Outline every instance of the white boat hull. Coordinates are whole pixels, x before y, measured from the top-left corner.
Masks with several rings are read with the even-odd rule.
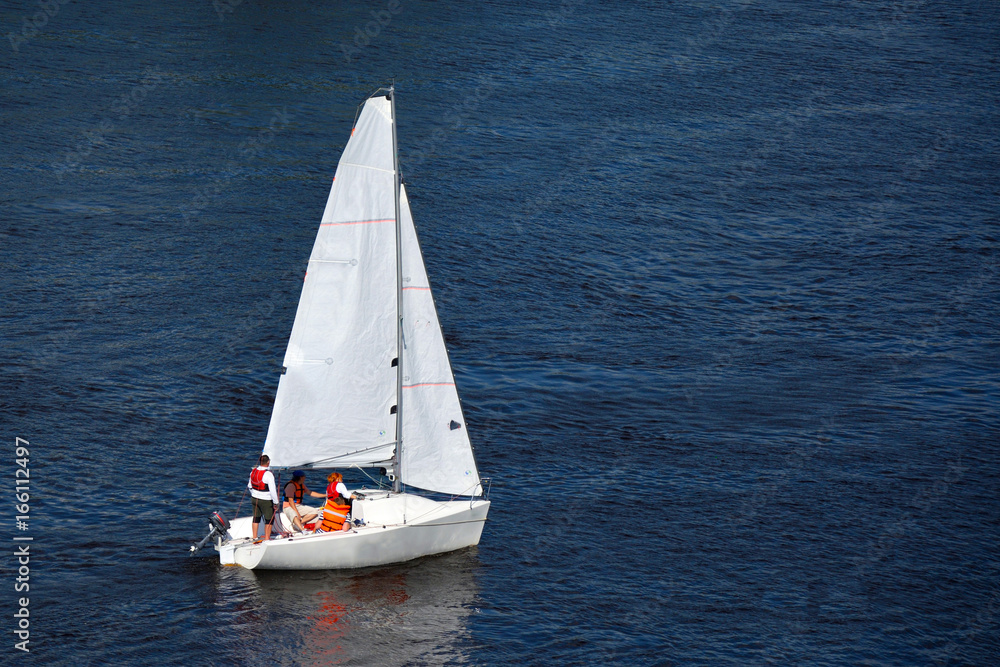
[[[481,499],[439,502],[410,494],[391,494],[380,492],[353,503],[353,517],[364,520],[366,524],[346,532],[301,534],[255,543],[251,538],[251,517],[241,517],[232,522],[227,540],[216,545],[223,565],[238,565],[248,569],[315,570],[360,568],[402,562],[429,555],[447,552],[478,544],[491,502]]]

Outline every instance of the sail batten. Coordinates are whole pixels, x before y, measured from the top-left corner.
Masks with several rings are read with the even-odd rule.
[[[372,169],[381,171],[386,172],[391,174],[394,173],[394,169],[386,169],[379,167],[368,165],[353,163],[349,163],[341,162],[339,166],[353,167],[365,169]]]

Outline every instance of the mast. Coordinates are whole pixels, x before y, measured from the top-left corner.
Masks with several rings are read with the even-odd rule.
[[[400,176],[397,143],[394,81],[389,88],[389,96],[391,104],[392,138],[392,145],[394,172],[394,193],[396,248],[397,325],[397,361],[396,426],[395,479],[393,483],[393,491],[399,494],[402,490],[402,449],[403,403],[402,399],[403,365],[403,320],[402,261],[400,203]]]

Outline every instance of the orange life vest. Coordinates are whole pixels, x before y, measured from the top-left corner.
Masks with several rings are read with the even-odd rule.
[[[349,501],[345,500],[340,495],[335,498],[328,498],[323,510],[323,517],[320,530],[324,532],[339,531],[343,526],[350,509]]]
[[[304,493],[304,484],[300,482],[290,481],[284,486],[284,499],[287,504],[291,499],[297,504],[301,504]],[[288,495],[287,490],[289,484],[294,485],[295,489],[294,495],[291,497]]]
[[[251,488],[256,491],[268,491],[268,486],[263,480],[263,476],[267,470],[265,469],[255,468],[251,473],[250,480]]]

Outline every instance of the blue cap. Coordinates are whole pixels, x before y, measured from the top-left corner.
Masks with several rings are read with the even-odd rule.
[[[297,470],[292,473],[292,478],[304,477],[305,473],[301,470]]]

